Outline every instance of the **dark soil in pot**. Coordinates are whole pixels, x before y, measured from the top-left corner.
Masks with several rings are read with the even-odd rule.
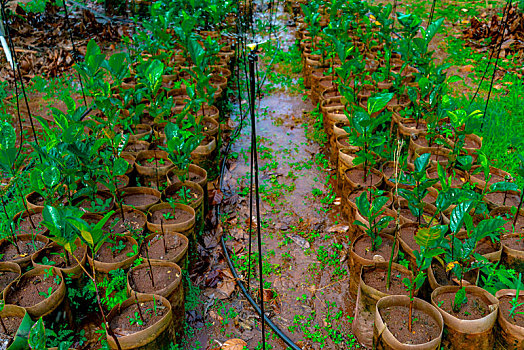
[[[356,183],[364,187],[368,187],[377,185],[381,179],[378,175],[372,172],[368,173],[366,177],[366,181],[364,181],[364,175],[365,173],[363,169],[357,168],[353,168],[346,171],[346,176],[354,183]]]
[[[168,167],[172,166],[173,164],[170,160],[166,160],[162,158],[152,158],[146,161],[142,161],[138,164],[140,165],[149,168]]]
[[[126,259],[130,256],[134,255],[132,244],[124,237],[111,237],[113,242],[109,242],[110,239],[103,244],[95,257],[96,260],[101,262],[108,263],[113,263],[120,262]]]
[[[130,276],[129,280],[131,288],[142,293],[150,293],[154,294],[155,291],[163,289],[167,287],[180,276],[176,270],[169,266],[152,266],[152,270],[154,281],[154,286],[153,286],[150,274],[150,269],[146,268],[134,269],[129,272]],[[147,261],[143,262],[147,264]]]
[[[354,248],[355,253],[359,256],[369,260],[373,260],[374,255],[379,255],[383,257],[387,262],[390,259],[393,241],[385,239],[382,240],[382,243],[379,248],[375,251],[371,251],[371,239],[368,235],[360,239],[355,243]]]
[[[17,245],[20,251],[20,256],[18,253],[14,244],[7,241],[0,246],[0,261],[7,261],[16,260],[31,255],[45,246],[45,243],[37,240],[33,241],[35,242],[25,240],[17,239]]]
[[[179,236],[175,234],[165,234],[165,251],[164,248],[164,240],[162,235],[159,234],[149,241],[148,253],[150,259],[166,260],[172,260],[182,252],[184,248],[183,242]],[[141,254],[144,258],[146,255],[146,249],[142,245]]]
[[[408,321],[409,307],[401,306],[392,306],[381,310],[380,313],[390,332],[395,336],[397,340],[404,344],[408,344],[413,345],[426,343],[439,336],[439,326],[435,320],[429,315],[413,307],[413,315],[412,332],[409,332]]]
[[[0,344],[9,344],[13,341],[23,319],[24,318],[13,316],[6,317],[2,317],[3,326],[0,325]]]
[[[119,208],[116,208],[116,212],[113,214],[104,227],[104,229],[109,230],[113,233],[120,234],[134,230],[143,229],[146,223],[146,216],[142,213],[134,210],[130,210],[124,209],[124,219],[122,219],[122,214]]]
[[[507,236],[501,237],[501,244],[515,250],[524,251],[524,240],[520,238],[520,237],[516,235],[511,235],[513,236]]]
[[[114,183],[116,185],[117,189],[122,189],[128,186],[129,184],[129,179],[127,176],[123,175],[122,175],[115,178]],[[100,191],[107,191],[109,190],[104,184],[98,183],[97,184],[97,189]]]
[[[35,275],[37,276],[25,277],[19,282],[16,289],[5,292],[5,298],[6,304],[14,304],[23,307],[28,307],[33,306],[48,298],[45,295],[49,296],[58,290],[60,284],[56,284],[54,280],[56,276],[51,276],[44,279],[44,276],[40,275]],[[50,287],[51,289],[51,293],[49,293]]]
[[[435,279],[438,284],[442,286],[453,285],[454,283],[450,280],[448,278],[445,269],[440,263],[436,262],[432,262],[431,266]]]
[[[89,197],[85,198],[81,198],[73,202],[76,206],[83,209],[88,212],[99,213],[107,212],[113,205],[113,197],[110,195],[103,192],[100,192],[95,194],[93,198]]]
[[[499,250],[499,249],[496,244],[492,242],[490,238],[487,237],[483,239],[477,244],[475,251],[476,252],[481,255],[485,255],[488,254],[493,253]]]
[[[194,183],[199,183],[204,180],[204,177],[202,175],[195,173],[190,170],[189,169],[187,176],[187,181],[196,182]],[[174,183],[180,182],[179,177],[173,174],[170,178],[171,182]]]
[[[53,246],[46,247],[43,251],[39,253],[37,258],[34,262],[38,264],[45,265],[51,265],[58,268],[69,268],[78,265],[77,261],[81,261],[84,255],[86,247],[78,247],[74,252],[75,259],[70,252],[66,251],[60,246],[52,245]],[[66,254],[69,260],[69,264],[67,263]],[[44,258],[48,258],[46,262],[43,261]]]
[[[490,201],[499,206],[518,207],[520,200],[520,199],[519,195],[512,193],[497,192],[493,192],[485,195],[485,199]]]
[[[400,236],[403,241],[412,249],[414,250],[418,250],[421,248],[420,247],[416,242],[414,237],[418,229],[414,226],[405,226],[400,229]]]
[[[455,293],[451,292],[446,293],[439,294],[435,299],[435,301],[441,309],[447,312],[451,315],[463,320],[474,320],[479,319],[486,316],[491,313],[487,303],[480,297],[476,295],[468,294],[466,296],[468,300],[466,304],[462,305],[458,313],[455,313],[452,308],[452,304],[454,303]]]
[[[113,318],[110,323],[111,328],[117,336],[125,336],[145,329],[158,322],[169,310],[160,303],[156,302],[156,315],[154,311],[155,305],[153,301],[140,302],[140,309],[144,318],[141,326],[135,322],[131,325],[130,318],[136,319],[139,314],[139,310],[137,304],[135,303],[125,309],[118,315]]]
[[[408,278],[411,276],[409,274],[399,271],[394,270],[391,274],[390,288],[388,291],[386,288],[387,273],[387,269],[377,268],[370,271],[363,272],[362,277],[364,283],[369,286],[383,293],[386,293],[392,295],[409,295],[402,281],[404,278]]]
[[[499,298],[500,306],[499,311],[506,320],[512,324],[517,326],[524,327],[524,305],[521,305],[516,308],[514,316],[510,316],[510,311],[513,307],[510,302],[511,302],[512,298],[511,296],[503,296]],[[520,294],[518,299],[518,303],[524,303],[524,295]]]
[[[26,233],[31,234],[41,234],[48,230],[47,228],[41,224],[43,221],[43,213],[34,213],[29,216],[22,216],[17,220],[17,228],[16,230],[18,234],[22,234]],[[33,231],[33,225],[37,228]]]
[[[184,210],[174,210],[171,208],[164,208],[155,211],[152,213],[151,218],[153,224],[161,225],[163,223],[164,225],[168,224],[172,224],[189,221],[192,217],[192,215]]]
[[[169,199],[172,199],[175,203],[179,203],[186,204],[191,206],[193,203],[203,197],[203,193],[200,192],[190,187],[184,187],[185,191],[186,199],[185,201],[182,193],[180,193],[181,188],[180,190],[173,193],[169,193]]]
[[[131,194],[124,196],[123,197],[123,204],[126,205],[135,207],[144,206],[150,205],[158,202],[160,198],[156,196],[143,193],[138,193],[136,194]]]
[[[15,272],[11,271],[0,271],[0,291],[5,289],[12,281],[18,277],[19,277],[19,274]],[[1,328],[0,326],[0,330],[1,332]]]

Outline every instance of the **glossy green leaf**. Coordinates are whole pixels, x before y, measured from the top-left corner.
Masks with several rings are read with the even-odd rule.
[[[32,350],[45,350],[48,348],[46,347],[47,337],[46,339],[44,324],[42,318],[39,318],[37,322],[33,325],[30,332],[28,341],[29,345]]]
[[[367,103],[368,113],[371,115],[384,109],[389,102],[391,101],[395,94],[391,93],[380,93],[369,98]]]
[[[474,201],[468,200],[458,204],[453,210],[450,217],[450,228],[452,232],[457,233],[461,228],[463,224],[465,215],[468,214],[474,205]]]
[[[27,350],[29,347],[28,342],[29,334],[34,323],[28,313],[26,313],[16,333],[15,338],[11,345],[6,350]]]

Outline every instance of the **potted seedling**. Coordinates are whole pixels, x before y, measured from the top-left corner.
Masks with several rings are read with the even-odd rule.
[[[367,181],[370,169],[376,164],[377,160],[374,150],[386,143],[387,138],[376,132],[376,129],[386,121],[388,117],[388,113],[381,113],[384,109],[389,101],[393,98],[393,94],[389,93],[381,93],[369,98],[367,104],[367,111],[359,107],[352,118],[347,114],[352,126],[343,128],[350,134],[350,141],[352,145],[357,146],[361,148],[353,162],[354,166],[362,164],[363,170],[363,183],[368,185]],[[369,186],[377,186],[377,182],[369,184]]]
[[[396,254],[397,248],[392,249],[394,239],[383,232],[394,219],[394,217],[386,214],[384,206],[389,199],[388,197],[382,196],[383,192],[376,190],[369,190],[369,199],[367,192],[363,192],[356,200],[356,205],[359,213],[362,219],[355,220],[354,224],[362,228],[364,233],[359,236],[352,242],[350,250],[350,280],[351,290],[356,294],[359,278],[361,266],[372,264],[376,256],[380,257],[380,261],[388,261],[391,253]],[[383,244],[383,240],[386,240],[387,244]]]
[[[102,318],[104,327],[113,338],[116,343],[119,350],[122,349],[117,338],[109,327],[101,300],[97,276],[97,271],[94,264],[90,263],[91,269],[91,273],[79,262],[74,254],[76,247],[77,239],[81,239],[83,243],[87,245],[91,257],[95,256],[109,236],[109,232],[104,232],[103,227],[115,211],[108,212],[97,224],[90,225],[81,218],[82,213],[78,209],[46,206],[43,213],[45,219],[44,224],[52,230],[53,240],[64,247],[82,268],[84,272],[94,285],[97,302]]]
[[[493,346],[492,329],[496,320],[498,305],[498,300],[481,288],[463,284],[465,274],[489,263],[479,254],[475,250],[480,240],[486,237],[497,237],[497,232],[504,223],[503,219],[499,218],[482,220],[475,228],[472,219],[468,212],[469,205],[461,206],[461,202],[455,209],[456,213],[452,217],[450,226],[453,232],[457,232],[457,228],[466,225],[467,237],[460,241],[455,235],[451,235],[451,245],[444,248],[447,268],[455,277],[459,285],[439,287],[433,291],[431,296],[432,304],[439,309],[449,330],[448,337],[454,337],[458,333],[467,334],[468,342],[484,347]],[[472,328],[473,323],[477,325]],[[456,216],[457,220],[452,219]]]
[[[520,295],[522,284],[522,276],[519,272],[518,278],[515,283],[514,283],[508,279],[507,287],[512,289],[502,289],[497,291],[495,295],[500,303],[500,311],[498,317],[498,324],[502,331],[500,334],[500,340],[503,346],[509,349],[517,349],[524,345],[524,332],[523,328],[524,326],[523,317],[524,313],[522,305],[524,304]]]
[[[398,191],[400,195],[408,201],[409,209],[414,217],[416,217],[419,225],[423,224],[422,223],[421,219],[424,212],[424,208],[427,204],[424,200],[428,193],[428,189],[435,184],[438,180],[436,179],[431,180],[427,178],[426,172],[431,156],[429,153],[425,153],[417,158],[414,163],[414,170],[411,174],[411,181],[409,182],[413,184],[413,189],[405,188],[399,188]],[[426,224],[430,225],[433,220],[432,220]]]

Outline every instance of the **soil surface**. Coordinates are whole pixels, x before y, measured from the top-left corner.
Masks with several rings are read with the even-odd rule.
[[[387,294],[392,295],[406,295],[410,294],[406,290],[405,286],[403,283],[404,278],[410,278],[410,275],[404,272],[392,270],[391,276],[390,287],[388,291],[386,287],[387,275],[387,269],[380,268],[368,271],[362,275],[363,282],[367,285],[375,289]]]
[[[187,175],[187,180],[190,181],[197,183],[199,183],[205,178],[199,174],[189,171]],[[180,182],[180,181],[178,177],[179,176],[173,175],[170,178],[170,179],[172,183],[176,183]]]
[[[136,207],[139,206],[144,206],[156,203],[160,200],[159,198],[153,195],[143,194],[133,194],[125,195],[125,192],[122,197],[123,201],[123,204],[130,206]]]
[[[183,248],[183,241],[178,235],[170,234],[165,234],[165,250],[164,247],[164,240],[163,235],[159,234],[148,242],[148,253],[150,259],[169,260],[173,259],[180,254]],[[145,245],[142,245],[141,251],[141,255],[146,258],[146,252]]]
[[[152,219],[152,223],[160,225],[163,221],[163,224],[174,224],[186,222],[194,216],[192,214],[182,209],[178,209],[175,211],[171,208],[165,208],[158,210],[154,211],[151,215]]]
[[[459,312],[454,312],[452,308],[452,303],[454,303],[455,293],[444,293],[439,295],[435,299],[435,301],[440,308],[452,315],[463,320],[472,320],[479,319],[486,316],[490,313],[489,307],[485,300],[476,295],[466,294],[467,299],[467,303],[461,306]]]
[[[15,289],[13,290],[6,291],[6,304],[14,304],[23,307],[29,307],[37,304],[44,300],[58,289],[59,285],[55,284],[55,276],[51,276],[44,279],[44,274],[31,277],[26,277],[20,280]]]
[[[117,210],[104,226],[104,229],[110,229],[112,233],[120,234],[134,230],[135,231],[139,229],[144,227],[146,222],[146,217],[134,211],[124,211],[124,221],[122,218],[120,210]]]
[[[412,321],[413,319],[411,333],[409,329],[408,319],[409,315],[409,307],[399,306],[391,306],[380,311],[382,318],[388,329],[401,343],[413,345],[426,343],[438,337],[439,335],[439,328],[437,322],[427,314],[418,310],[413,307]]]
[[[18,239],[16,243],[19,249],[20,253],[19,255],[14,244],[7,241],[0,247],[0,261],[8,261],[17,260],[29,256],[35,252],[39,250],[45,246],[45,243],[35,240],[35,242]]]
[[[156,323],[167,313],[168,309],[158,302],[156,304],[152,301],[138,303],[140,304],[133,304],[125,309],[117,316],[112,319],[110,323],[111,328],[117,337],[129,335],[148,328]],[[143,324],[139,326],[138,322],[134,322],[130,319],[138,320]],[[140,317],[139,307],[143,318]],[[156,314],[154,310],[156,305]]]
[[[364,177],[365,173],[363,169],[354,168],[354,169],[347,170],[345,174],[352,182],[364,187],[376,186],[382,178],[378,176],[378,175],[372,172],[368,172],[367,176],[366,177],[366,181],[364,181]]]
[[[359,256],[369,260],[373,260],[374,255],[379,255],[383,257],[385,261],[389,261],[391,254],[391,250],[393,242],[389,239],[382,238],[382,244],[374,251],[371,250],[371,245],[372,241],[370,237],[366,235],[355,242],[354,247],[354,252]]]
[[[116,243],[104,242],[98,252],[96,256],[96,260],[101,262],[108,263],[115,263],[120,262],[124,260],[133,255],[134,255],[133,248],[130,241],[127,240],[126,237],[115,237],[111,237],[110,240],[112,240]]]
[[[6,289],[5,288],[6,286],[19,276],[18,273],[9,271],[1,271],[0,274],[0,290]]]
[[[65,251],[60,247],[53,247],[51,248],[46,248],[44,252],[40,254],[39,259],[35,262],[38,264],[51,265],[55,267],[61,268],[65,268],[72,267],[78,265],[77,260],[80,262],[85,252],[85,248],[79,247],[74,251],[75,260],[70,252]],[[46,257],[50,262],[43,263],[43,258]],[[68,258],[66,260],[66,253]],[[66,262],[69,261],[69,263]]]
[[[0,344],[4,345],[6,341],[9,345],[9,343],[13,340],[20,325],[22,321],[22,318],[12,316],[14,317],[2,317],[3,326],[0,324]]]
[[[171,267],[165,266],[152,266],[152,270],[148,267],[133,270],[129,274],[130,285],[132,289],[140,293],[154,293],[154,292],[165,288],[172,284],[175,281],[180,278],[180,274],[176,270]],[[151,270],[152,271],[153,281],[151,278]]]
[[[511,303],[514,297],[508,296],[503,296],[499,299],[500,305],[499,309],[503,316],[505,320],[506,320],[512,324],[517,326],[524,327],[524,305],[521,305],[516,308],[513,315],[510,315],[510,311],[513,307]],[[517,302],[522,304],[524,301],[524,295],[519,295]]]

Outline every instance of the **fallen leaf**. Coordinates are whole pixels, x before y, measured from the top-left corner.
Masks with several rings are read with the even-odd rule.
[[[230,339],[223,343],[223,344],[221,348],[223,350],[243,350],[246,345],[247,347],[247,343],[243,340],[239,339]]]
[[[299,246],[304,249],[308,249],[310,248],[310,244],[307,240],[300,236],[294,234],[290,234],[288,235],[287,235],[291,240]]]
[[[349,230],[349,226],[348,225],[338,224],[327,229],[327,232],[330,233],[345,233]]]

